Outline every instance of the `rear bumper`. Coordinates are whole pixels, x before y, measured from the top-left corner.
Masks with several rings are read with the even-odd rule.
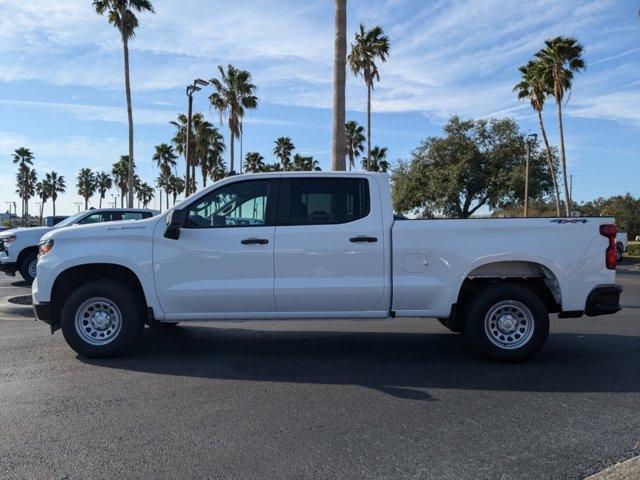
[[[588,316],[594,316],[612,314],[621,310],[620,301],[620,295],[623,290],[622,286],[613,284],[611,285],[601,285],[596,287],[590,292],[585,305],[585,314]]]

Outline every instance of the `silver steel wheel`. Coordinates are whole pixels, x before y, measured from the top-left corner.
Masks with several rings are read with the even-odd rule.
[[[105,345],[113,341],[118,335],[121,329],[122,323],[122,316],[118,308],[112,301],[105,298],[91,298],[87,300],[77,309],[75,317],[75,327],[76,331],[82,340],[92,345],[100,346]]]
[[[29,264],[28,268],[28,272],[31,277],[35,279],[37,275],[37,258],[36,258]]]
[[[533,316],[529,308],[520,302],[513,300],[505,300],[494,305],[486,314],[484,324],[486,334],[489,340],[497,347],[508,350],[516,349],[526,344],[531,338],[535,328]]]

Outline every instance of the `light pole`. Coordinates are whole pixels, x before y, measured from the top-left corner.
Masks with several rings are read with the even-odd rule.
[[[524,217],[527,218],[528,216],[528,202],[529,196],[528,192],[529,180],[529,168],[531,152],[532,145],[537,141],[537,134],[534,133],[527,135],[526,140],[527,152],[526,156],[525,175],[525,181],[524,204]]]
[[[190,150],[192,129],[192,113],[193,93],[201,90],[200,86],[206,86],[210,83],[197,77],[193,82],[193,84],[186,86],[186,94],[188,98],[187,132],[186,139],[186,169],[185,198],[190,194],[191,188],[190,178],[191,154]],[[193,180],[195,184],[195,178]]]
[[[74,203],[77,207],[78,214],[80,211],[80,207],[82,204],[82,202],[74,202]]]

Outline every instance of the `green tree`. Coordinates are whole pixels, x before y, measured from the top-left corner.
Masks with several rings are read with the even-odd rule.
[[[120,190],[121,195],[120,198],[121,208],[124,208],[124,198],[129,191],[128,185],[131,183],[135,186],[136,181],[134,174],[133,180],[129,183],[128,175],[130,168],[129,155],[122,155],[118,161],[112,165],[112,172],[114,183]]]
[[[178,157],[175,152],[172,146],[165,143],[155,146],[155,152],[152,159],[160,170],[160,175],[157,179],[163,179],[157,181],[159,188],[165,189],[167,208],[168,206],[168,192],[166,192],[166,180],[170,177],[172,169],[175,169]],[[162,210],[162,195],[160,195],[160,210]]]
[[[93,5],[96,12],[100,15],[107,15],[108,22],[118,29],[120,33],[123,46],[124,62],[125,90],[127,107],[128,125],[129,149],[129,157],[132,161],[129,164],[129,169],[127,179],[128,185],[133,185],[134,169],[135,165],[134,160],[134,140],[132,106],[129,67],[129,51],[128,44],[130,39],[135,36],[135,30],[139,25],[139,21],[134,12],[141,12],[146,11],[154,13],[153,6],[149,0],[94,0]],[[133,189],[129,187],[128,208],[133,207]]]
[[[320,171],[321,169],[317,160],[315,160],[313,156],[306,156],[299,154],[295,154],[293,158],[292,167],[292,171]]]
[[[349,172],[355,167],[355,160],[363,153],[364,149],[365,136],[364,135],[364,127],[359,125],[356,121],[350,121],[345,124],[346,149],[346,153],[349,159]]]
[[[16,192],[22,200],[23,208],[23,225],[26,226],[28,221],[28,202],[36,193],[35,189],[37,181],[37,175],[35,169],[26,164],[21,166],[16,176]]]
[[[221,120],[227,117],[230,134],[230,172],[234,174],[234,150],[235,138],[241,135],[241,121],[244,115],[246,109],[256,109],[258,101],[255,95],[256,86],[251,83],[251,75],[248,71],[236,69],[233,65],[228,65],[227,70],[220,64],[218,67],[221,79],[214,78],[209,81],[214,89],[214,93],[210,95],[209,99],[211,104],[220,114]]]
[[[30,169],[29,167],[33,165],[33,161],[35,158],[34,154],[27,147],[21,147],[16,149],[12,155],[12,159],[13,163],[18,165],[17,184],[17,189],[16,191],[21,199],[21,213],[24,221],[26,216],[28,216],[28,202],[24,199],[28,192],[21,190],[27,187],[28,183]]]
[[[137,200],[142,204],[142,208],[147,208],[148,205],[154,197],[155,193],[154,188],[145,182],[141,182],[136,191]]]
[[[105,197],[107,191],[113,187],[113,182],[111,177],[108,173],[104,172],[97,172],[95,176],[96,189],[99,195],[99,208],[102,208],[102,201]]]
[[[45,179],[49,187],[50,195],[51,200],[52,198],[53,210],[53,215],[56,216],[56,201],[58,197],[58,194],[64,193],[66,189],[66,185],[65,181],[64,176],[58,174],[54,171],[46,174]]]
[[[255,173],[263,170],[265,166],[264,159],[260,153],[256,152],[249,152],[246,154],[244,166],[246,172],[251,172]]]
[[[182,193],[185,189],[185,181],[179,177],[172,175],[168,180],[168,186],[169,192],[172,196],[173,200],[173,204],[174,206],[177,200],[177,196]]]
[[[614,217],[616,225],[619,231],[626,232],[631,240],[640,234],[640,199],[634,197],[629,193],[615,196],[607,198],[598,198],[589,202],[583,203],[577,207],[584,216],[610,216]]]
[[[389,163],[386,159],[387,149],[386,147],[380,147],[376,146],[371,149],[371,158],[365,157],[362,160],[362,165],[364,169],[368,164],[369,170],[375,172],[387,172],[389,168]]]
[[[77,176],[77,184],[78,194],[83,197],[85,206],[85,210],[88,210],[88,202],[91,197],[95,194],[97,187],[95,174],[88,168],[82,168],[79,172]]]
[[[50,187],[45,179],[40,181],[36,183],[35,188],[36,195],[40,198],[41,202],[40,207],[40,211],[39,215],[41,224],[43,221],[43,217],[44,207],[50,195]]]
[[[543,121],[542,112],[546,98],[551,92],[547,85],[541,81],[541,75],[536,71],[541,68],[540,63],[532,60],[519,68],[522,77],[520,82],[513,89],[517,94],[518,99],[523,100],[528,100],[536,113],[538,118],[539,125],[544,142],[547,154],[547,158],[554,188],[554,198],[556,205],[556,215],[560,217],[560,195],[555,168],[554,155],[550,146]]]
[[[203,188],[206,187],[207,178],[211,177],[212,171],[218,169],[222,159],[222,155],[225,149],[224,138],[220,131],[208,121],[204,121],[196,125],[195,141],[197,158],[195,163],[199,164],[201,171]],[[191,178],[195,179],[195,169]]]
[[[188,119],[187,115],[181,114],[177,115],[177,121],[168,122],[176,128],[172,142],[176,148],[176,152],[184,157],[185,161],[185,172],[195,171],[194,158],[196,155],[196,127],[205,121],[202,113],[194,113],[192,116],[191,140],[189,149],[187,150],[187,141]],[[192,185],[195,183],[195,177],[189,180]],[[187,151],[188,151],[191,158],[187,159]]]
[[[377,26],[367,31],[361,23],[359,30],[355,36],[355,43],[351,45],[351,51],[348,58],[350,68],[354,75],[360,75],[364,79],[367,90],[367,157],[371,158],[371,94],[374,88],[374,82],[380,80],[379,70],[376,64],[376,58],[385,63],[389,53],[390,43],[388,38],[384,33],[382,27]]]
[[[562,102],[566,94],[571,90],[574,73],[586,69],[586,64],[582,56],[584,47],[573,37],[559,37],[545,41],[545,47],[536,54],[540,67],[535,69],[540,81],[550,90],[556,101],[560,142],[560,158],[562,167],[565,197],[565,213],[569,217],[571,201],[569,193],[562,111]]]
[[[280,137],[274,142],[275,146],[272,153],[279,159],[283,171],[289,170],[291,161],[291,155],[295,147],[290,138],[291,137]]]
[[[494,209],[522,201],[524,194],[524,157],[526,149],[526,140],[513,119],[489,120],[462,120],[455,115],[445,124],[443,137],[429,137],[414,150],[409,161],[401,161],[394,170],[392,195],[395,210],[402,213],[417,211],[426,217],[440,212],[448,217],[467,218],[484,206]],[[530,168],[529,195],[533,200],[548,195],[553,188],[544,154],[536,143],[532,149]]]

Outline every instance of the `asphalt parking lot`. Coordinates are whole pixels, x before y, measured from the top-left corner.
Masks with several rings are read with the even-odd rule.
[[[625,287],[622,312],[610,317],[553,320],[551,338],[542,353],[529,363],[518,365],[495,364],[467,354],[460,336],[448,332],[435,320],[197,324],[170,329],[147,329],[139,348],[128,358],[104,361],[80,359],[66,345],[60,333],[51,336],[47,326],[28,317],[0,312],[0,479],[208,479],[355,478],[466,479],[579,479],[636,454],[640,436],[640,273],[620,272],[617,280]],[[0,277],[0,297],[27,293],[28,289],[9,277]]]

